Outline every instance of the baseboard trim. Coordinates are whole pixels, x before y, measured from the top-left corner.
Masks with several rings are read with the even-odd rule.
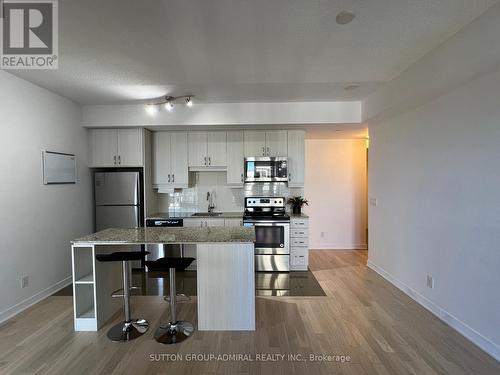
[[[309,247],[312,250],[367,250],[368,247],[367,244],[357,244],[341,245],[335,244],[327,245],[323,245],[317,246],[310,244]]]
[[[39,302],[58,291],[66,287],[72,283],[72,277],[70,276],[38,292],[32,296],[0,312],[0,324],[4,322]]]
[[[433,314],[479,347],[498,361],[500,361],[500,346],[448,312],[418,292],[392,276],[392,275],[382,268],[373,263],[371,260],[368,259],[367,266],[403,292]]]

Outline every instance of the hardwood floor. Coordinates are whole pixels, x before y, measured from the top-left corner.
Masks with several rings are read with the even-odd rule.
[[[98,332],[73,332],[71,296],[52,296],[0,326],[0,374],[267,374],[454,374],[500,374],[500,364],[375,273],[366,267],[367,251],[311,251],[310,267],[326,293],[327,297],[258,297],[256,302],[257,314],[257,330],[253,332],[195,332],[193,336],[179,345],[164,346],[154,342],[153,333],[159,323],[168,319],[167,305],[159,296],[139,296],[133,298],[132,311],[136,317],[145,317],[150,321],[151,329],[146,335],[132,342],[119,344],[109,342],[105,335],[108,328],[120,319],[120,315]],[[188,360],[188,354],[223,355],[228,353],[250,355],[254,361]],[[293,361],[288,358],[276,361],[256,361],[256,354],[290,354],[302,354],[306,361]],[[196,323],[196,300],[180,306],[178,316]],[[310,354],[351,356],[349,362],[321,361],[309,361]],[[175,359],[166,355],[182,355]]]

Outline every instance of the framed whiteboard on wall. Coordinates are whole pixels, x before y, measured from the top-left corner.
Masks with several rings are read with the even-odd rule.
[[[43,171],[43,183],[47,185],[52,184],[75,184],[77,176],[76,171],[76,158],[74,154],[61,153],[50,151],[42,151]]]

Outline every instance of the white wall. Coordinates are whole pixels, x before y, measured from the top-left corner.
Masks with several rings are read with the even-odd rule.
[[[83,107],[83,125],[88,127],[137,126],[147,126],[151,128],[158,126],[184,126],[219,125],[242,126],[250,127],[261,125],[273,125],[294,124],[302,126],[306,124],[359,124],[361,120],[361,102],[309,102],[273,103],[196,103],[191,109],[182,104],[176,105],[171,113],[162,108],[154,117],[145,112],[145,105],[92,105]]]
[[[0,165],[1,178],[0,189],[0,236],[1,240],[0,263],[0,321],[1,321],[70,282],[71,271],[70,240],[92,230],[92,203],[90,178],[87,162],[86,130],[81,127],[81,110],[77,105],[46,90],[4,72],[0,71],[0,148],[1,152]],[[74,185],[57,185],[45,186],[42,182],[41,153],[43,149],[72,153],[77,155],[78,182]],[[21,277],[29,275],[29,286],[21,290]]]
[[[366,199],[366,139],[306,139],[305,148],[305,196],[309,201],[309,205],[304,210],[310,217],[310,249],[355,249],[366,248],[366,230],[367,226]]]
[[[370,124],[370,144],[369,197],[378,199],[378,206],[370,206],[369,265],[494,356],[500,359],[500,234],[500,69],[482,76],[423,106],[377,124]],[[433,275],[435,282],[434,290],[426,287],[426,275]]]

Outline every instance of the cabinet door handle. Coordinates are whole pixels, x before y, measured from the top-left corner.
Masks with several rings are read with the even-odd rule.
[[[292,181],[292,178],[290,172],[288,176],[289,176],[289,181]]]
[[[267,156],[271,155],[270,154],[270,150],[268,146],[267,148]]]
[[[206,167],[207,163],[207,158],[205,155],[204,160],[204,164]]]
[[[241,177],[241,182],[244,182],[244,176],[242,172]]]
[[[211,165],[211,157],[208,158],[209,162],[209,165]]]
[[[175,182],[175,174],[172,174],[172,182]]]
[[[265,156],[266,155],[265,151],[265,147],[262,147],[262,155]]]
[[[168,174],[168,183],[172,182],[171,181],[170,174]]]
[[[119,155],[118,158],[118,164],[122,165],[121,164],[121,155]]]
[[[117,163],[117,157],[118,156],[114,155],[114,165],[118,164]]]

